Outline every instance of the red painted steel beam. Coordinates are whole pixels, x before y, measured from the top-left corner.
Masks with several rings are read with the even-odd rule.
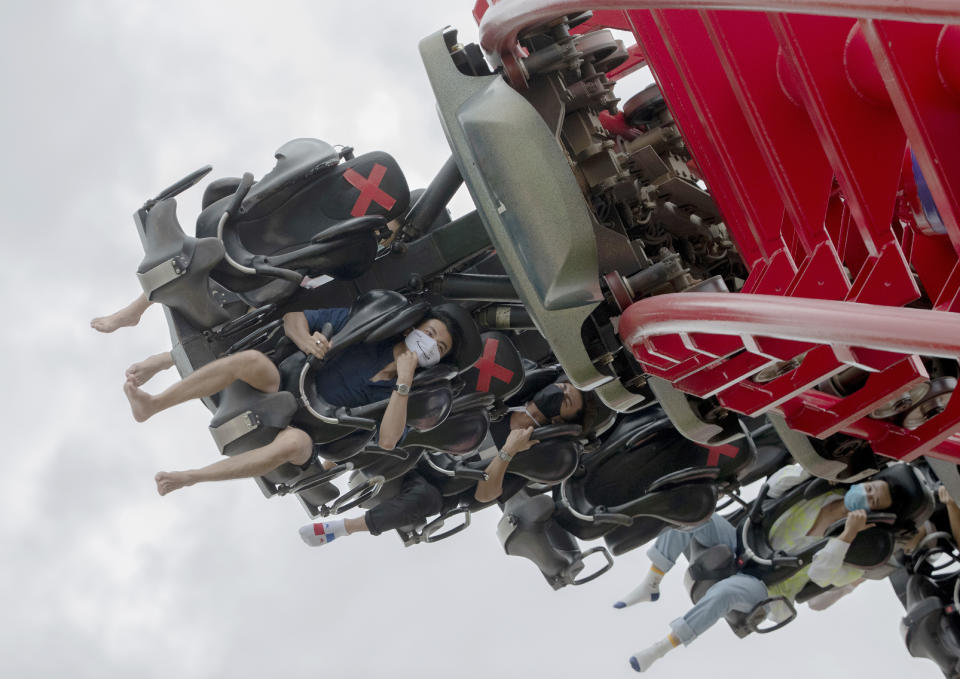
[[[922,455],[927,455],[960,464],[960,440],[955,436],[942,437],[937,441],[923,446],[919,430],[908,431],[886,421],[864,417],[843,427],[842,431],[846,434],[872,442],[875,452],[904,461],[910,461]],[[791,408],[800,406],[832,413],[843,399],[814,389],[803,394],[793,401],[777,409],[790,420]],[[935,418],[925,425],[935,424]]]
[[[833,171],[820,146],[816,132],[805,110],[789,99],[781,85],[778,58],[779,45],[767,15],[755,12],[702,12],[701,16],[720,62],[774,182],[807,254],[829,238],[823,226],[832,185]]]
[[[725,133],[717,116],[732,113],[729,106],[708,116],[702,99],[703,93],[693,91],[682,67],[673,59],[677,48],[663,31],[651,12],[630,12],[634,32],[647,54],[648,60],[657,64],[654,75],[685,140],[724,216],[747,266],[752,269],[759,261],[770,261],[783,246],[779,236],[766,229],[763,221],[768,215],[758,215],[758,209],[750,198],[750,187],[744,184],[743,172],[732,172],[730,164],[734,160],[724,155],[719,136]],[[782,211],[782,205],[780,212],[775,215],[777,228]],[[722,122],[735,119],[727,115]]]
[[[960,134],[960,74],[960,44],[960,26],[940,26],[887,22],[861,21],[867,42],[875,57],[892,101],[944,222],[945,229],[956,252],[960,252]]]
[[[627,308],[620,320],[619,333],[639,361],[643,362],[642,350],[652,337],[677,333],[708,332],[742,336],[746,345],[754,338],[770,337],[819,343],[795,369],[769,383],[740,382],[717,395],[721,403],[738,412],[756,414],[779,408],[793,428],[824,435],[838,431],[869,440],[875,453],[909,462],[925,454],[960,461],[957,436],[960,431],[960,398],[950,398],[943,412],[910,431],[885,421],[862,417],[895,394],[920,382],[926,375],[916,359],[897,365],[897,354],[954,357],[960,356],[960,317],[950,312],[882,306],[850,302],[745,294],[696,293],[663,295],[639,301]],[[860,362],[857,355],[865,349],[890,353],[891,367],[872,377],[864,389],[842,399],[812,389],[828,367]]]

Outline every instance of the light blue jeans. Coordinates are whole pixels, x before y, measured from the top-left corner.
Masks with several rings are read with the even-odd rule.
[[[738,573],[714,584],[699,601],[683,616],[669,623],[674,635],[686,646],[731,611],[749,611],[768,596],[767,588],[761,581],[751,576]],[[727,545],[735,553],[737,546],[736,529],[724,517],[714,514],[709,521],[693,529],[669,529],[661,533],[647,553],[653,565],[665,572],[671,569],[681,553],[689,554],[688,548],[694,539],[705,548],[721,544]]]

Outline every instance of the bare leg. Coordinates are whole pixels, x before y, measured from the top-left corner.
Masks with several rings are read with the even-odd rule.
[[[234,456],[223,459],[200,469],[175,472],[160,472],[154,476],[160,496],[181,488],[199,483],[262,476],[284,463],[303,464],[308,460],[312,450],[312,442],[309,436],[301,430],[289,427],[279,433],[273,442],[262,447]]]
[[[280,375],[275,365],[263,354],[253,349],[216,360],[204,366],[159,394],[151,395],[138,388],[130,377],[124,385],[123,389],[130,403],[134,419],[141,423],[156,413],[181,403],[194,399],[212,395],[222,390],[236,380],[241,380],[254,388],[267,393],[277,392],[280,385]]]
[[[158,372],[168,369],[174,365],[171,352],[163,352],[149,357],[128,367],[125,374],[128,380],[132,381],[136,386],[140,386],[147,382]]]
[[[358,532],[369,532],[364,515],[359,516],[361,517],[344,519],[344,524],[347,534],[350,534]]]
[[[121,327],[136,326],[139,322],[142,315],[152,303],[147,298],[145,294],[141,294],[132,302],[123,308],[109,315],[92,319],[90,326],[101,333],[111,333]]]

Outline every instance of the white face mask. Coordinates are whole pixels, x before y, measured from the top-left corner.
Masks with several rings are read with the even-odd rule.
[[[405,337],[405,344],[408,349],[416,354],[418,359],[418,365],[421,367],[429,367],[438,364],[441,358],[438,345],[435,339],[418,329],[414,329]]]
[[[508,408],[508,412],[521,412],[525,413],[532,423],[533,427],[537,427],[541,426],[537,419],[532,415],[526,405],[521,406],[517,406]]]

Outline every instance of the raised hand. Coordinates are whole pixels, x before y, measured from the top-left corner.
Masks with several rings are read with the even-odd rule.
[[[856,510],[849,513],[846,518],[845,526],[840,538],[847,542],[851,542],[858,533],[875,525],[867,523],[867,514],[865,510]]]
[[[944,485],[938,486],[938,497],[940,502],[945,505],[956,504],[949,494],[949,493]]]
[[[330,342],[326,336],[319,332],[315,332],[304,340],[297,343],[299,349],[309,356],[314,356],[319,359],[324,358],[330,348]]]
[[[540,441],[530,439],[533,431],[533,427],[527,427],[522,429],[515,429],[511,430],[505,443],[502,449],[503,452],[509,455],[514,455],[528,449]]]
[[[400,383],[410,385],[416,369],[418,365],[417,355],[413,352],[409,350],[404,350],[398,357],[396,362],[397,368],[397,382]]]

